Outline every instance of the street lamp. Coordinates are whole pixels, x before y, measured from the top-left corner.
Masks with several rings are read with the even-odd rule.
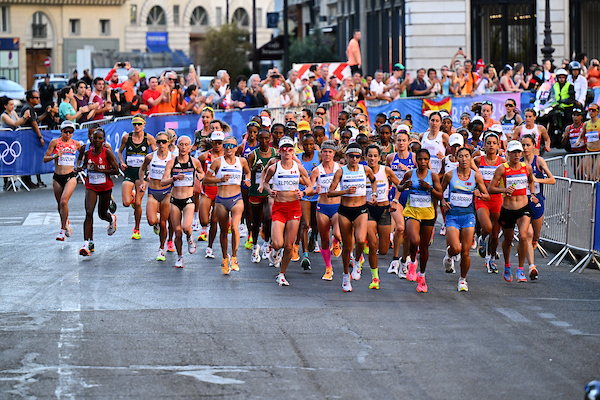
[[[544,56],[543,60],[549,60],[553,62],[552,54],[555,50],[552,46],[551,30],[550,15],[550,0],[545,0],[545,18],[544,41],[544,46],[541,50]]]

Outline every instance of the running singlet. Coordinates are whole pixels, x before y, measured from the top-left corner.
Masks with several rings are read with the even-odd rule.
[[[303,160],[304,153],[299,153],[298,157],[309,176],[312,172],[315,167],[320,164],[319,157],[319,153],[314,150],[312,159],[308,161]],[[304,200],[317,201],[318,195],[313,196],[306,197],[302,199]],[[306,188],[305,186],[300,184],[299,189],[304,191]]]
[[[382,150],[379,164],[384,165],[385,165],[387,157],[390,154],[395,153],[395,148],[394,144],[390,142],[389,145],[390,149],[391,150],[387,151]]]
[[[235,157],[235,161],[234,164],[228,164],[226,161],[224,156],[220,157],[221,161],[221,165],[218,171],[216,172],[215,177],[219,179],[227,175],[230,175],[229,179],[224,182],[218,182],[216,186],[229,185],[240,185],[242,180],[243,171],[239,157]]]
[[[366,179],[367,179],[364,167],[363,165],[358,165],[358,171],[350,171],[347,166],[342,166],[342,175],[340,181],[341,190],[344,191],[352,187],[356,187],[355,193],[349,193],[342,196],[349,197],[357,197],[366,196]]]
[[[504,163],[505,171],[502,183],[503,183],[503,187],[507,188],[512,185],[515,189],[511,196],[523,196],[527,195],[528,178],[526,165],[524,162],[520,162],[520,168],[515,170],[510,167],[508,163]],[[508,196],[504,193],[504,197]]]
[[[87,176],[85,180],[85,185],[86,189],[90,189],[96,192],[102,192],[111,189],[114,185],[111,178],[108,174],[101,172],[88,170]],[[98,155],[93,154],[93,149],[88,150],[87,154],[88,160],[88,165],[92,163],[96,164],[96,169],[101,170],[106,170],[111,168],[106,156],[106,149],[104,146]]]
[[[594,125],[591,120],[587,121],[586,130],[586,135],[585,135],[587,143],[597,142],[599,140],[600,120],[600,118]]]
[[[575,127],[574,124],[569,125],[568,130],[569,128],[568,136],[570,145],[572,150],[575,151],[585,151],[585,145],[587,141],[585,137],[583,139],[579,147],[574,147],[580,135],[582,127],[584,126],[583,122],[579,127]]]
[[[534,176],[539,179],[543,179],[544,177],[544,173],[538,167],[537,160],[538,162],[538,156],[534,154],[534,158],[531,164],[532,170]],[[538,195],[543,197],[543,192],[542,194],[543,189],[542,185],[538,182],[534,182],[534,186],[535,194],[537,197]],[[528,195],[532,194],[530,192],[529,185],[527,185],[527,195]]]
[[[341,169],[340,168],[339,164],[335,162],[331,173],[326,173],[326,172],[322,164],[318,164],[317,169],[319,174],[317,178],[317,184],[320,185],[320,190],[319,194],[324,194],[328,192],[330,188],[333,178],[337,170]],[[336,190],[340,190],[340,184],[338,183]]]
[[[57,140],[56,147],[53,154],[57,154],[60,150],[64,151],[62,155],[58,157],[57,164],[61,166],[69,166],[74,167],[76,156],[77,149],[75,140],[71,140],[71,143],[64,143],[60,137]]]
[[[428,150],[430,154],[430,162],[432,171],[438,173],[441,171],[442,165],[442,160],[437,157],[438,151],[445,155],[445,147],[443,143],[443,133],[441,130],[434,139],[430,140],[428,137],[429,133],[425,133],[421,141],[421,147]]]
[[[384,202],[388,201],[389,182],[386,174],[384,166],[380,166],[378,173],[374,174],[377,187],[376,200],[378,202]],[[367,183],[365,180],[366,189],[366,193],[367,199],[371,200],[372,194],[372,189],[370,181]]]
[[[248,156],[258,147],[258,143],[256,146],[249,146],[247,142],[245,142],[244,148],[242,154],[244,158],[248,158]]]
[[[269,194],[265,189],[262,193],[258,192],[258,187],[259,187],[264,169],[255,173],[254,179],[251,180],[251,184],[249,190],[249,196],[266,196]],[[276,153],[274,148],[270,147],[269,150],[270,155],[266,157],[262,157],[258,148],[253,151],[255,156],[254,159],[254,164],[250,168],[252,170],[259,161],[263,164],[263,168],[265,168],[271,158],[275,157]]]
[[[142,142],[139,144],[135,144],[133,141],[133,132],[129,134],[128,139],[125,148],[126,160],[126,165],[129,167],[137,168],[141,167],[144,161],[145,156],[149,153],[149,147],[147,137],[147,135],[144,131],[144,136]]]
[[[458,174],[458,170],[454,169],[452,172],[452,177],[447,189],[449,189],[449,202],[451,206],[450,210],[447,213],[447,215],[462,215],[474,213],[473,193],[476,188],[475,173],[473,170],[469,170],[469,177],[466,181],[461,180]]]
[[[480,161],[479,170],[483,178],[485,185],[489,185],[494,176],[496,170],[499,165],[501,165],[501,158],[497,156],[494,165],[488,165],[484,156],[481,156]],[[495,195],[490,195],[493,196]]]
[[[292,168],[285,170],[281,164],[281,160],[276,163],[276,168],[275,172],[273,176],[273,190],[278,191],[293,191],[298,190],[299,186],[300,173],[298,165],[294,160]]]
[[[428,208],[432,207],[432,198],[431,193],[426,190],[420,186],[419,182],[419,178],[417,176],[417,172],[416,170],[412,173],[411,180],[412,184],[409,190],[409,194],[408,205],[415,208]],[[426,177],[423,180],[433,187],[432,175],[432,171],[428,170]]]
[[[390,165],[390,167],[399,180],[402,180],[406,172],[416,168],[416,167],[413,161],[412,153],[409,153],[409,157],[405,159],[401,159],[398,155],[398,153],[396,153]],[[408,169],[406,170],[400,169],[400,164],[404,165]]]
[[[468,144],[473,145],[473,153],[478,150],[481,151],[483,150],[484,144],[482,140],[475,141],[473,138],[469,138],[468,140]]]
[[[521,139],[524,135],[528,134],[532,135],[535,139],[535,145],[536,149],[540,149],[540,138],[541,136],[538,127],[538,125],[534,125],[534,127],[530,129],[528,128],[524,125],[522,125],[520,136]]]
[[[452,171],[456,169],[458,165],[458,161],[450,161],[450,155],[449,155],[444,158],[444,172],[446,173]],[[450,186],[448,186],[444,192],[443,195],[444,198],[448,199]]]
[[[502,118],[500,122],[502,127],[502,133],[505,135],[511,135],[516,125],[516,113],[515,116],[511,119],[507,119],[505,114]]]
[[[174,180],[174,187],[190,187],[194,185],[195,171],[191,156],[187,156],[189,157],[187,162],[183,163],[176,159],[173,167],[171,172],[171,176],[175,177],[180,174],[184,174],[185,178],[182,180]]]
[[[173,157],[172,153],[168,152],[166,157],[163,161],[159,158],[157,152],[155,151],[152,156],[149,166],[149,179],[161,180],[163,176],[166,165]]]

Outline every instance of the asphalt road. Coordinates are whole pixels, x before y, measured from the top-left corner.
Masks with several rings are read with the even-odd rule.
[[[600,271],[589,269],[582,274],[569,274],[570,266],[549,267],[539,258],[540,278],[537,282],[505,283],[501,275],[487,275],[482,260],[472,251],[473,266],[468,277],[469,293],[456,292],[458,275],[446,274],[441,264],[446,241],[436,233],[427,274],[429,293],[416,293],[416,284],[386,273],[392,253],[380,257],[381,290],[369,290],[369,269],[350,294],[341,291],[341,259],[334,259],[335,277],[331,283],[320,280],[325,268],[320,254],[312,254],[313,270],[305,273],[296,262],[288,270],[289,287],[280,287],[275,283],[276,270],[263,261],[252,265],[249,251],[240,248],[240,271],[222,276],[218,260],[204,259],[205,243],[199,243],[197,254],[185,256],[185,269],[174,269],[175,254],[168,253],[166,262],[155,262],[158,239],[147,224],[142,226],[140,241],[130,240],[133,223],[133,209],[118,208],[118,230],[111,238],[105,234],[106,222],[96,221],[96,252],[87,259],[77,255],[82,242],[83,202],[84,189],[80,184],[70,202],[73,236],[64,242],[54,241],[60,225],[51,189],[0,193],[0,252],[3,261],[0,271],[0,398],[9,399],[156,399],[160,398],[319,399],[582,399],[584,384],[600,377]],[[120,183],[114,197],[120,202]],[[219,254],[218,238],[214,253]]]

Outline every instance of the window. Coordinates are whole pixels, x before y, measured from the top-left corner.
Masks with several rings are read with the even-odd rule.
[[[237,24],[238,26],[245,27],[249,27],[249,16],[246,10],[242,8],[237,8],[232,17],[232,24]]]
[[[100,22],[100,35],[104,35],[106,36],[110,35],[110,20],[105,19],[101,19]]]
[[[219,26],[222,24],[222,8],[220,7],[216,7],[216,25]]]
[[[192,27],[196,27],[205,26],[209,24],[208,15],[206,11],[203,7],[196,7],[193,11],[190,20],[190,24]]]
[[[136,25],[137,23],[137,5],[133,4],[130,8],[130,24],[132,25]]]
[[[75,35],[76,36],[80,35],[80,19],[70,19],[69,21],[70,33],[71,35]]]
[[[256,8],[256,24],[257,28],[258,28],[262,27],[263,23],[262,18],[263,13],[262,12],[262,8]]]
[[[174,25],[179,25],[180,21],[179,5],[174,5],[173,8],[173,19]]]
[[[45,22],[45,15],[41,12],[37,12],[33,14],[32,23],[32,30],[33,38],[38,39],[47,38],[47,25]]]
[[[9,32],[9,10],[7,6],[4,6],[0,7],[0,32]]]
[[[164,10],[159,6],[154,6],[150,11],[147,18],[146,24],[153,27],[159,26],[163,26],[163,28],[166,24],[166,18]]]

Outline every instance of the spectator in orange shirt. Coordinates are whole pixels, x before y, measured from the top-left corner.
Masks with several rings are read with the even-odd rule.
[[[158,113],[171,113],[180,112],[183,108],[183,89],[180,87],[175,90],[175,84],[178,78],[176,72],[170,71],[164,75],[164,84],[157,87],[157,90],[159,90],[165,94],[162,101],[158,106]]]
[[[132,68],[128,70],[128,79],[122,84],[121,89],[123,89],[125,98],[127,102],[132,104],[131,111],[132,115],[136,114],[140,112],[144,112],[148,110],[148,106],[143,103],[141,96],[137,95],[135,87],[140,78],[138,69]]]
[[[361,38],[361,33],[359,30],[355,30],[352,38],[349,42],[346,52],[347,53],[348,63],[351,69],[351,74],[353,75],[358,72],[362,75],[362,65],[360,49],[359,42]]]

